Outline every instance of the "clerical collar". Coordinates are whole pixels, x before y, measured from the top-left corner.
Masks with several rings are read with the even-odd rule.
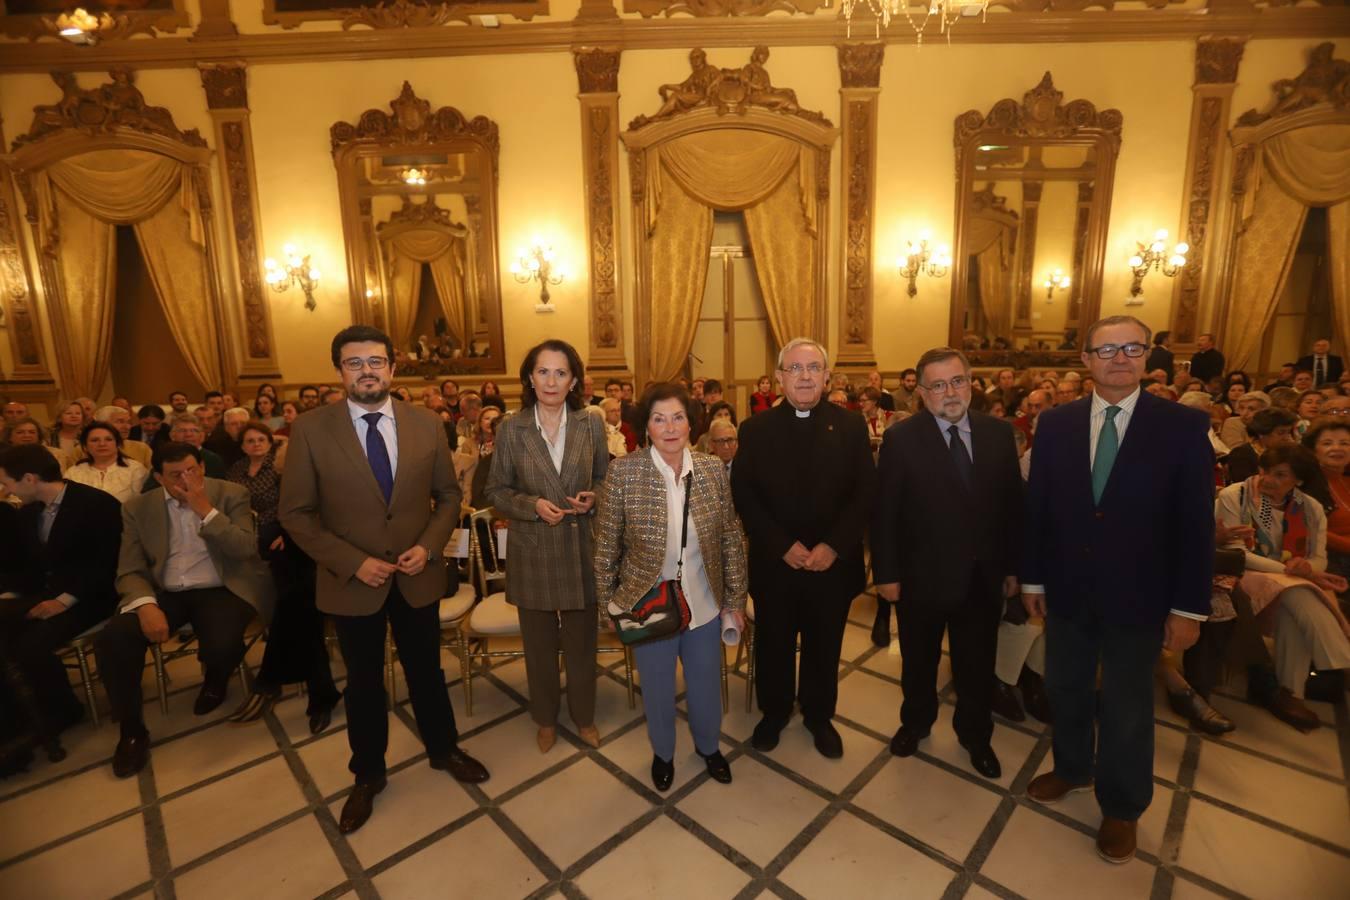
[[[803,410],[794,408],[794,411],[797,418],[808,418],[812,415],[812,410]]]

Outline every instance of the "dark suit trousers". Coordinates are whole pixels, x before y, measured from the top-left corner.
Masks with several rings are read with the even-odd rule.
[[[414,609],[405,601],[395,583],[381,611],[365,616],[333,616],[347,672],[347,682],[344,696],[348,727],[348,738],[352,753],[349,769],[360,783],[377,780],[385,775],[385,756],[388,740],[388,716],[384,673],[386,625],[392,633],[406,680],[416,723],[429,758],[445,757],[456,744],[457,731],[440,658],[440,626],[437,603]]]
[[[991,579],[978,570],[972,573],[967,594],[954,608],[944,609],[920,597],[908,597],[902,592],[898,608],[899,638],[902,660],[902,686],[904,698],[901,710],[901,724],[922,733],[929,731],[938,713],[937,678],[944,629],[948,634],[953,676],[957,697],[953,727],[963,745],[979,747],[989,743],[993,728],[990,704],[993,684],[998,624],[1004,607],[1000,600],[1000,579]]]
[[[101,616],[91,607],[77,604],[66,612],[48,619],[26,619],[26,612],[41,601],[37,596],[0,600],[0,664],[3,668],[3,681],[0,685],[0,725],[6,733],[13,733],[14,724],[37,715],[58,718],[66,711],[77,708],[79,703],[70,685],[65,667],[53,651],[96,623]]]
[[[167,619],[171,637],[186,624],[191,624],[198,641],[198,657],[204,669],[205,684],[224,687],[244,656],[243,634],[256,613],[253,607],[224,587],[157,593],[157,603]],[[120,722],[124,736],[143,732],[141,682],[148,642],[141,629],[138,615],[133,612],[114,615],[95,640],[95,651],[114,717]]]
[[[793,715],[794,682],[804,721],[813,724],[825,722],[834,717],[838,691],[838,670],[843,634],[852,597],[841,595],[828,573],[794,573],[791,579],[779,577],[779,590],[755,600],[756,694],[760,710],[766,717],[785,722]],[[796,654],[799,637],[801,645],[799,678]]]
[[[1095,793],[1103,815],[1128,821],[1136,821],[1150,805],[1153,788],[1154,717],[1153,671],[1162,647],[1162,627],[1141,627],[1102,622],[1097,616],[1078,622],[1050,613],[1046,623],[1046,690],[1054,716],[1053,741],[1054,773],[1072,784],[1085,784],[1095,778]],[[1100,704],[1096,692],[1098,663],[1101,667]]]

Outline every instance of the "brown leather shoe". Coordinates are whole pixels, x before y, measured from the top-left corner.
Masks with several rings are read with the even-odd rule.
[[[580,739],[589,746],[594,748],[598,748],[600,744],[600,737],[598,729],[595,725],[579,726],[578,732]]]
[[[1136,822],[1104,816],[1097,839],[1097,851],[1104,860],[1114,864],[1125,864],[1134,857],[1136,849]]]
[[[1092,780],[1082,784],[1074,784],[1060,777],[1053,772],[1049,772],[1036,777],[1028,785],[1026,791],[1027,797],[1041,804],[1054,804],[1070,793],[1093,790]]]
[[[485,766],[458,747],[454,747],[443,757],[429,759],[429,763],[433,769],[448,771],[456,780],[466,783],[479,783],[487,781],[489,777],[489,773]]]
[[[388,780],[382,777],[375,781],[356,784],[343,806],[338,825],[341,834],[350,834],[363,826],[373,812],[374,797],[385,789]]]
[[[540,752],[546,754],[554,745],[556,741],[556,727],[550,726],[539,727],[537,734],[537,742]]]
[[[1276,717],[1303,732],[1309,732],[1317,728],[1321,723],[1317,714],[1307,707],[1301,699],[1294,697],[1288,689],[1281,687],[1272,700],[1268,708]]]

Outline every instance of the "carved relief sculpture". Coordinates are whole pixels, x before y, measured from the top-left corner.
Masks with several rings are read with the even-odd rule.
[[[884,43],[840,44],[838,51],[843,111],[845,202],[844,282],[841,322],[842,344],[840,348],[840,361],[874,364],[871,342],[873,310],[872,264],[872,230],[874,221],[877,111],[880,71],[884,56]]]
[[[604,366],[626,368],[621,347],[620,313],[617,292],[617,252],[615,240],[618,131],[618,78],[620,51],[616,49],[586,48],[574,50],[574,61],[577,73],[582,120],[583,159],[587,202],[591,304],[590,355]]]
[[[51,73],[52,80],[61,88],[63,96],[56,104],[35,106],[33,124],[27,133],[15,139],[14,144],[16,148],[40,139],[46,135],[66,129],[77,129],[89,134],[107,133],[114,128],[123,128],[166,137],[191,146],[206,147],[206,143],[196,129],[179,130],[167,108],[146,105],[143,95],[134,85],[134,73],[124,66],[108,70],[112,80],[109,84],[88,90],[79,88],[72,72],[56,71]]]
[[[578,48],[573,51],[574,63],[578,76],[579,93],[608,93],[617,92],[620,55],[619,49],[593,48]]]
[[[1239,127],[1258,125],[1272,118],[1296,112],[1321,103],[1328,103],[1340,111],[1350,105],[1350,61],[1334,59],[1335,45],[1331,42],[1324,42],[1310,52],[1307,68],[1295,78],[1277,80],[1272,86],[1274,98],[1266,111],[1249,110],[1236,121]]]
[[[713,107],[719,115],[742,114],[747,108],[756,107],[799,117],[830,128],[830,123],[821,113],[800,109],[794,90],[774,87],[765,66],[770,54],[766,46],[758,46],[753,49],[750,61],[740,69],[718,68],[708,65],[705,52],[699,48],[690,52],[691,75],[681,83],[662,85],[658,90],[663,100],[661,108],[652,116],[637,116],[629,125],[630,130],[635,131],[654,122],[695,108]]]
[[[497,125],[482,115],[469,120],[454,107],[443,107],[432,113],[430,102],[416,96],[409,82],[405,81],[399,96],[389,103],[393,114],[376,109],[366,110],[356,123],[337,122],[330,129],[330,144],[334,155],[346,144],[358,141],[375,141],[383,143],[428,143],[452,140],[458,138],[470,138],[482,144],[491,153],[494,163],[500,150]]]
[[[971,109],[956,119],[955,143],[959,150],[971,135],[983,129],[992,129],[1018,137],[1067,137],[1083,129],[1096,129],[1113,136],[1118,147],[1123,118],[1119,110],[1109,109],[1098,111],[1093,103],[1082,99],[1063,104],[1063,93],[1054,87],[1051,74],[1047,71],[1039,84],[1025,94],[1020,104],[1012,99],[1004,99],[995,104],[987,116]]]
[[[339,21],[343,31],[360,26],[376,30],[438,27],[453,22],[471,23],[471,16],[485,14],[508,14],[523,21],[530,21],[535,15],[548,14],[548,0],[443,0],[437,3],[430,0],[382,0],[350,6],[324,6],[309,0],[263,0],[263,23],[290,29],[311,21]]]
[[[881,68],[884,58],[885,44],[881,42],[843,44],[838,47],[838,58],[842,88],[878,88]]]
[[[673,16],[679,14],[685,14],[696,17],[731,17],[764,16],[772,12],[802,13],[808,15],[816,10],[829,5],[828,0],[625,0],[624,11],[631,13],[635,12],[649,18],[658,15]]]

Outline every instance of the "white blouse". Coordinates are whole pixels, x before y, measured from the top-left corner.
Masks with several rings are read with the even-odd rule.
[[[683,555],[682,585],[691,613],[690,630],[719,618],[720,612],[717,600],[711,588],[703,560],[696,525],[691,511],[689,518],[687,543]],[[664,581],[674,579],[679,568],[681,535],[685,488],[684,476],[692,472],[693,463],[691,451],[686,447],[683,453],[680,480],[676,480],[675,473],[654,449],[650,450],[651,457],[665,484],[667,500],[666,554],[661,576]]]
[[[127,459],[125,466],[113,465],[104,470],[97,469],[93,464],[85,462],[71,466],[63,475],[67,481],[78,483],[102,490],[116,497],[120,502],[125,503],[140,493],[149,473],[145,467],[135,460]]]

